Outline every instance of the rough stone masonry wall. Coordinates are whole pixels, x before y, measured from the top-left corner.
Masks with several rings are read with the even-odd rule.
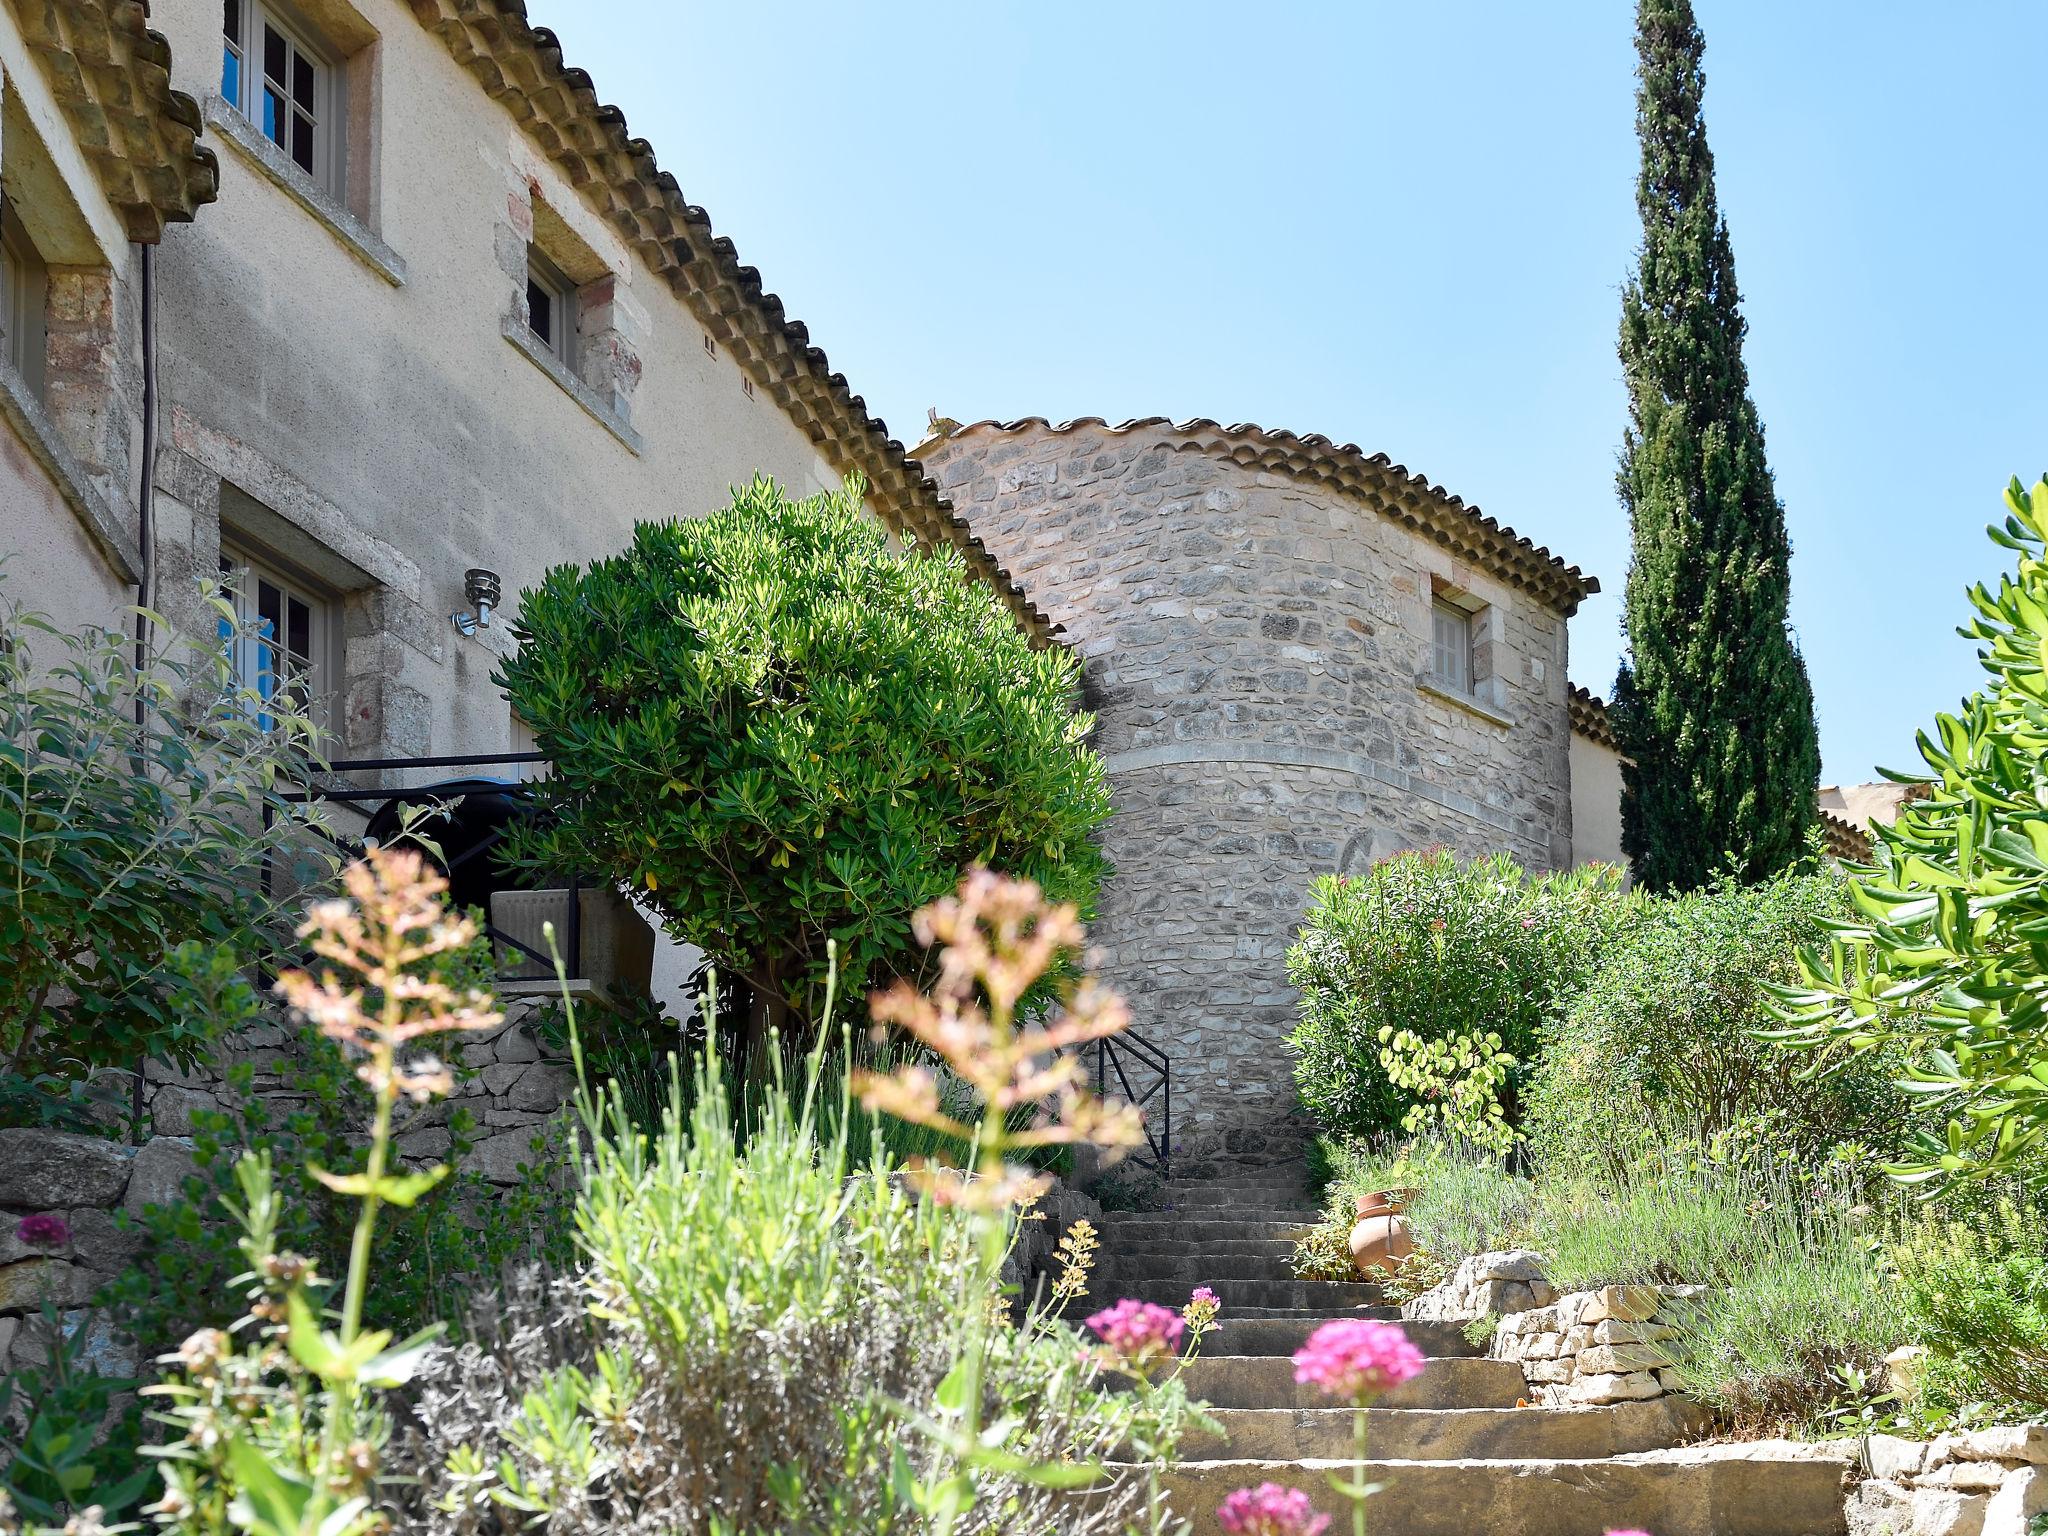
[[[2048,1511],[2048,1425],[1992,1427],[1942,1436],[1931,1442],[1911,1441],[1885,1435],[1871,1435],[1863,1450],[1867,1478],[1855,1489],[1846,1507],[1849,1536],[2032,1536]]]
[[[1313,878],[1405,849],[1443,843],[1467,854],[1504,848],[1535,869],[1569,862],[1570,820],[1564,617],[1535,600],[1468,568],[1351,494],[1178,445],[1160,428],[970,429],[926,449],[922,459],[991,550],[1065,629],[1082,656],[1116,808],[1103,840],[1115,867],[1090,934],[1142,1030],[1173,1056],[1175,1129],[1242,1151],[1288,1130],[1294,1097],[1284,1045],[1297,1005],[1283,965]],[[1499,623],[1485,660],[1498,680],[1510,726],[1422,691],[1433,574],[1493,606]]]
[[[103,1137],[27,1129],[0,1130],[0,1372],[45,1361],[49,1345],[38,1320],[45,1304],[57,1308],[66,1331],[87,1330],[88,1357],[114,1375],[132,1374],[136,1364],[123,1341],[87,1305],[98,1291],[137,1256],[145,1237],[139,1221],[147,1206],[174,1202],[193,1163],[194,1115],[230,1107],[224,1072],[238,1062],[254,1068],[252,1086],[277,1118],[307,1103],[282,1026],[261,1024],[239,1034],[223,1052],[220,1071],[185,1074],[151,1063],[141,1084],[149,1134],[139,1147]],[[501,998],[506,1021],[461,1043],[458,1056],[467,1071],[450,1098],[404,1114],[396,1144],[402,1157],[417,1165],[444,1159],[451,1149],[450,1117],[465,1108],[475,1124],[472,1150],[460,1166],[498,1187],[517,1185],[561,1148],[554,1121],[574,1090],[573,1072],[544,1043],[535,1026],[546,996]],[[88,1091],[96,1112],[113,1129],[125,1123],[136,1083],[130,1072],[97,1073]],[[57,1240],[37,1240],[60,1229]]]
[[[1493,1315],[1499,1319],[1489,1350],[1494,1358],[1519,1362],[1534,1398],[1551,1406],[1587,1406],[1654,1399],[1683,1390],[1672,1370],[1671,1342],[1681,1336],[1690,1304],[1704,1289],[1696,1286],[1617,1285],[1559,1295],[1543,1275],[1543,1256],[1531,1250],[1506,1250],[1467,1257],[1445,1282],[1402,1306],[1404,1318],[1461,1323]]]

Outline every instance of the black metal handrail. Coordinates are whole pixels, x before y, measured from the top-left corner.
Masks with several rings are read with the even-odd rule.
[[[1094,1042],[1097,1097],[1107,1097],[1112,1076],[1123,1098],[1139,1110],[1148,1151],[1129,1154],[1132,1163],[1156,1170],[1162,1179],[1171,1179],[1172,1125],[1171,1058],[1134,1028],[1128,1028]],[[1156,1136],[1147,1106],[1156,1098],[1160,1105],[1160,1125]],[[1140,1094],[1130,1082],[1133,1071],[1142,1079],[1149,1073],[1152,1081]]]
[[[550,760],[539,751],[436,756],[335,759],[321,764],[323,773],[392,772],[544,764]],[[381,803],[406,797],[409,787],[346,788],[311,782],[301,790],[280,792],[278,799],[290,803]],[[573,872],[567,876],[569,902],[562,961],[569,978],[581,978],[581,879]],[[490,923],[487,910],[484,930],[494,947],[502,945],[543,966],[553,968],[554,959]],[[503,829],[495,829],[446,862],[449,874],[495,847],[504,837]],[[350,855],[360,854],[361,845],[329,832],[324,834]],[[516,796],[526,793],[523,785],[512,781],[494,788],[493,792]],[[412,786],[410,792],[431,795],[435,786]]]

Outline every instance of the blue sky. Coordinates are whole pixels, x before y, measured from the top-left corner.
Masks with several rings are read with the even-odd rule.
[[[901,439],[918,439],[928,405],[954,417],[1200,415],[1325,434],[1393,455],[1604,580],[1573,626],[1573,677],[1605,694],[1613,678],[1628,534],[1612,485],[1626,405],[1615,350],[1619,287],[1635,246],[1631,7],[1622,0],[1460,0],[1454,4],[959,4],[528,0],[582,66]],[[1982,531],[2008,478],[2048,469],[2048,246],[2039,63],[2048,53],[2048,5],[1982,0],[1937,7],[1878,0],[1696,0],[1707,39],[1707,115],[1751,330],[1747,357],[1794,543],[1793,616],[1815,682],[1829,782],[1913,764],[1912,733],[1976,684],[1962,589],[2000,566]]]

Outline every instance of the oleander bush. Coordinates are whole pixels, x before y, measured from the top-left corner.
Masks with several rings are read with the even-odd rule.
[[[1961,634],[1982,643],[1978,656],[1990,680],[1954,714],[1942,714],[1918,738],[1924,793],[1875,831],[1874,862],[1849,884],[1854,906],[1803,949],[1798,980],[1777,993],[1782,1041],[1810,1052],[1817,1070],[1834,1077],[1868,1070],[1873,1060],[1923,1101],[1929,1121],[1892,1165],[1897,1175],[1938,1188],[2019,1174],[2038,1180],[2048,1163],[2048,958],[2040,939],[2048,913],[2048,478],[2027,489],[2015,478],[2005,493],[2004,524],[1987,530],[1994,542],[2017,558],[1994,589],[1980,583],[1966,594],[1976,614]]]
[[[1109,791],[1078,702],[1079,660],[1061,648],[1034,649],[994,591],[969,577],[957,552],[899,549],[863,504],[861,482],[799,501],[759,478],[710,515],[639,525],[629,549],[614,558],[555,569],[521,599],[517,651],[499,678],[554,768],[535,788],[543,811],[521,851],[545,866],[583,869],[625,887],[659,913],[670,934],[705,951],[726,981],[748,987],[753,1043],[771,1027],[797,1038],[819,1018],[834,948],[840,985],[855,996],[873,979],[917,974],[926,956],[910,935],[912,911],[952,889],[970,863],[1002,866],[1088,911],[1106,864],[1092,837],[1109,813]]]
[[[1618,873],[1601,865],[1532,878],[1504,853],[1466,860],[1445,849],[1395,854],[1359,876],[1330,875],[1315,881],[1302,929],[1288,956],[1288,977],[1301,992],[1300,1021],[1290,1039],[1301,1100],[1320,1128],[1348,1137],[1368,1137],[1395,1129],[1418,1100],[1394,1083],[1381,1053],[1403,1033],[1424,1042],[1497,1035],[1512,1065],[1501,1097],[1505,1119],[1514,1123],[1543,1022],[1571,998],[1598,962],[1632,902],[1620,892]]]
[[[1889,1063],[1876,1056],[1816,1074],[1812,1059],[1759,1037],[1777,1025],[1766,984],[1795,976],[1800,946],[1816,942],[1848,908],[1847,881],[1837,867],[1812,859],[1750,886],[1726,877],[1699,891],[1641,900],[1561,1017],[1547,1028],[1527,1097],[1534,1158],[1547,1169],[1575,1169],[1601,1162],[1619,1173],[1641,1154],[1713,1141],[1758,1156],[1823,1157],[1838,1143],[1860,1143],[1881,1153],[1901,1146],[1913,1121],[1911,1099],[1893,1084]]]

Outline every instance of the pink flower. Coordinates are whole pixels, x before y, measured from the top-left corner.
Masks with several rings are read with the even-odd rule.
[[[1606,1532],[1606,1536],[1650,1536],[1649,1532],[1631,1527],[1630,1529],[1611,1529]]]
[[[1235,1490],[1218,1507],[1218,1522],[1229,1536],[1319,1536],[1329,1525],[1330,1517],[1313,1511],[1307,1493],[1266,1482],[1255,1488]]]
[[[1168,1307],[1127,1298],[1086,1319],[1086,1324],[1122,1364],[1141,1366],[1161,1356],[1172,1354],[1178,1350],[1185,1328],[1183,1318]]]
[[[1313,1384],[1330,1397],[1362,1405],[1422,1373],[1426,1360],[1397,1325],[1367,1319],[1347,1318],[1322,1324],[1294,1356],[1296,1383]]]
[[[60,1248],[70,1241],[71,1234],[68,1225],[60,1215],[49,1212],[27,1215],[18,1222],[15,1235],[18,1241],[30,1247],[46,1249]]]
[[[1212,1288],[1205,1286],[1194,1288],[1191,1297],[1191,1304],[1208,1308],[1214,1308],[1220,1310],[1220,1300]]]

